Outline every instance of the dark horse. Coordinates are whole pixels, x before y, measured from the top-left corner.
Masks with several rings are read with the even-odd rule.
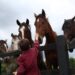
[[[65,20],[63,25],[62,28],[63,32],[64,30],[64,34],[65,38],[69,41],[67,42],[71,42],[75,37],[75,17],[74,17],[71,19]]]
[[[36,32],[38,32],[40,36],[39,39],[39,41],[42,41],[39,43],[43,43],[42,42],[43,37],[46,37],[46,44],[45,44],[47,48],[49,47],[47,47],[48,45],[49,44],[54,43],[56,41],[56,37],[57,35],[56,34],[52,29],[51,25],[49,23],[47,18],[46,17],[45,11],[42,9],[42,13],[38,15],[34,14],[35,16],[35,22]],[[46,49],[45,52],[46,60],[47,68],[52,70],[53,69],[57,69],[58,65],[57,58],[57,54],[56,50],[50,50],[50,52],[48,48],[47,51]],[[48,51],[49,51],[49,52],[48,53]]]
[[[0,53],[4,53],[7,52],[8,48],[7,41],[5,40],[0,40]]]
[[[65,20],[62,27],[63,33],[64,31],[64,36],[67,41],[67,43],[71,43],[75,37],[75,16],[71,19]],[[72,50],[74,49],[70,49],[70,52],[74,51]]]
[[[27,38],[30,42],[32,48],[33,42],[31,35],[31,29],[29,24],[29,20],[27,19],[26,18],[26,22],[19,23],[21,22],[18,20],[16,21],[19,27],[18,32],[19,30],[19,35],[18,35],[20,39],[24,39]]]

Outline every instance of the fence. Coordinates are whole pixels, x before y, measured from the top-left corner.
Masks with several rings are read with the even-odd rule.
[[[58,55],[58,64],[59,64],[59,75],[72,75],[72,71],[69,69],[69,56],[68,55],[67,45],[63,35],[61,35],[56,38],[56,42],[49,45],[48,47],[49,47],[49,49],[57,49],[57,55]],[[20,51],[11,52],[11,53],[4,53],[4,54],[0,54],[0,57],[4,58],[3,57],[6,57],[6,56],[14,56],[20,53]],[[58,75],[58,73],[56,72],[54,73],[54,72],[50,73],[48,71],[44,71],[42,72],[43,75]],[[75,48],[75,43],[74,42],[69,45],[69,48]],[[45,50],[46,48],[45,46],[40,46],[40,50]],[[1,65],[0,65],[0,69],[1,69]],[[0,70],[0,73],[1,73],[1,70]],[[0,62],[0,64],[2,63]],[[1,75],[1,74],[0,75]]]

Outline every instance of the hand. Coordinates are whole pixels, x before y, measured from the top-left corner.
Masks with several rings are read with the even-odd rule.
[[[12,73],[14,74],[12,75],[17,75],[17,71],[16,71]]]
[[[35,40],[38,40],[39,36],[39,34],[37,32],[35,35]]]

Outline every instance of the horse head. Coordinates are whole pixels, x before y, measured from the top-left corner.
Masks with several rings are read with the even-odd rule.
[[[18,43],[20,40],[19,36],[15,34],[11,33],[12,41],[11,46],[12,50],[18,50],[19,48],[18,47]]]
[[[72,19],[68,19],[64,21],[62,28],[63,32],[64,32],[64,36],[68,42],[71,42],[74,37],[75,39],[75,15]]]
[[[26,19],[26,22],[19,23],[21,22],[18,20],[16,21],[19,27],[18,32],[19,30],[19,37],[22,39],[28,38],[27,39],[30,41],[31,47],[33,43],[31,35],[31,29],[29,23],[29,19]]]
[[[7,42],[7,40],[0,40],[0,52],[7,52],[8,47]]]
[[[50,37],[53,37],[54,36],[54,33],[48,21],[48,18],[46,18],[46,14],[45,11],[42,9],[42,13],[37,15],[36,14],[33,15],[35,16],[35,23],[34,23],[36,28],[36,32],[39,33],[40,37],[39,38],[40,43],[42,43],[42,40],[44,36],[45,36],[50,39]],[[52,36],[49,35],[52,35]],[[52,39],[53,39],[53,38]]]

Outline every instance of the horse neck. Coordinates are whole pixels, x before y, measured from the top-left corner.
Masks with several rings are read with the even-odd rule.
[[[27,36],[23,37],[26,38],[30,41],[30,45],[32,46],[33,44],[32,35],[31,37],[31,33],[32,32],[28,31]]]
[[[56,39],[56,36],[50,25],[49,26],[51,27],[47,27],[50,29],[48,29],[48,33],[45,35],[46,39],[46,44],[54,43]]]
[[[31,34],[29,38],[28,36],[28,39],[30,42],[31,47],[33,45],[33,41],[31,36]]]

